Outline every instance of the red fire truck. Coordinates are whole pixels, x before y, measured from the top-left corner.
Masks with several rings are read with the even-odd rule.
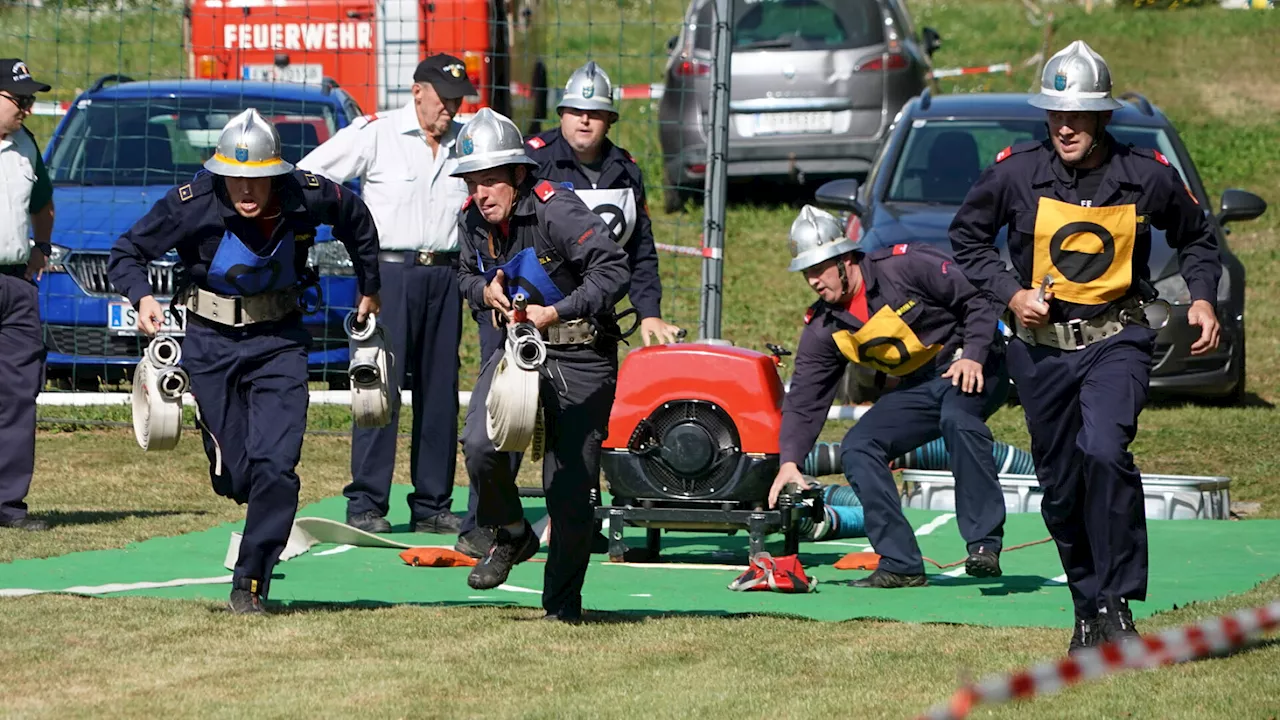
[[[364,113],[403,106],[409,99],[414,67],[426,55],[443,52],[462,58],[479,95],[466,99],[461,113],[468,114],[485,105],[511,117],[526,131],[537,132],[548,115],[547,71],[541,56],[543,33],[536,11],[538,0],[261,0],[188,0],[186,15],[189,64],[193,78],[236,79],[314,84],[335,83],[352,96]]]

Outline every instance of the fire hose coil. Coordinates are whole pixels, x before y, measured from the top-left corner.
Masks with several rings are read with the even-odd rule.
[[[534,438],[539,425],[540,405],[539,401],[540,371],[546,359],[546,348],[541,336],[532,324],[526,322],[512,325],[509,329],[503,355],[498,362],[486,400],[487,432],[496,449],[501,452],[519,452],[524,450]],[[535,454],[541,456],[541,441],[535,441]]]
[[[374,315],[368,315],[363,323],[357,322],[357,313],[353,310],[344,319],[344,329],[350,340],[350,359],[348,372],[351,389],[351,410],[356,426],[362,428],[377,428],[386,426],[390,421],[391,411],[388,368],[394,366],[394,357],[390,357],[386,347],[385,329],[378,326]]]
[[[180,438],[182,415],[182,397],[190,385],[189,375],[179,365],[181,358],[181,347],[173,337],[156,337],[149,344],[133,375],[132,417],[136,440],[144,451],[174,449]]]

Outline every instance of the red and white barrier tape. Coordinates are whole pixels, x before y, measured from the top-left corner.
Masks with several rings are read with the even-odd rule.
[[[997,73],[1001,72],[1008,74],[1012,74],[1012,66],[1008,63],[999,63],[994,65],[954,68],[938,68],[933,70],[931,74],[933,78],[942,78],[966,75]]]
[[[723,250],[706,247],[694,247],[675,245],[660,243],[655,243],[656,249],[682,255],[715,259],[723,259]]]
[[[68,111],[71,103],[67,102],[35,102],[32,108],[32,114],[39,116],[60,116],[65,115]]]
[[[934,706],[919,720],[959,720],[966,717],[973,707],[982,703],[995,704],[1042,694],[1052,694],[1081,681],[1094,679],[1126,669],[1144,669],[1189,661],[1241,648],[1257,642],[1263,634],[1280,626],[1280,599],[1265,606],[1249,609],[1142,637],[1141,641],[1118,645],[1110,643],[1081,651],[1064,659],[1045,662],[1017,672],[993,676],[957,691],[949,700]]]

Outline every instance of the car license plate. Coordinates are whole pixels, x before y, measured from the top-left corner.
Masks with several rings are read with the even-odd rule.
[[[833,129],[833,113],[827,112],[794,112],[760,113],[755,115],[756,135],[786,134],[830,133]]]
[[[116,335],[126,336],[139,334],[137,327],[137,312],[130,303],[116,301],[108,303],[107,326],[109,332]],[[185,307],[178,307],[176,312],[165,306],[164,313],[164,322],[158,334],[169,335],[184,335],[186,326]]]
[[[323,66],[319,64],[301,64],[282,67],[266,64],[251,64],[242,66],[242,76],[243,80],[270,82],[283,82],[318,85],[323,81]]]

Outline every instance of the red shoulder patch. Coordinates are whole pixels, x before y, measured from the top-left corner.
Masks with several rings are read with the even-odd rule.
[[[541,138],[536,136],[527,141],[527,144],[531,147],[535,149],[540,149],[546,146],[546,142]]]
[[[1012,154],[1012,146],[1008,146],[997,154],[995,161],[997,163],[1001,162]]]
[[[804,318],[804,322],[806,325],[810,324],[814,317],[816,313],[816,309],[813,307],[809,307],[806,311]]]
[[[892,255],[904,255],[908,250],[908,245],[904,243],[905,244],[898,244],[894,246],[892,251]]]
[[[474,200],[474,196],[468,195],[461,206],[461,210],[466,210],[470,207]]]
[[[366,115],[362,117],[369,123],[373,122],[379,119],[377,112]]]
[[[1170,162],[1165,155],[1158,151],[1152,150],[1153,155],[1156,160],[1161,163],[1167,166],[1170,166]]]
[[[635,159],[629,152],[625,151],[623,153],[629,161],[630,161],[634,164],[638,164]]]
[[[538,183],[534,188],[535,195],[543,202],[547,202],[556,193],[554,186],[549,181],[543,180]]]

